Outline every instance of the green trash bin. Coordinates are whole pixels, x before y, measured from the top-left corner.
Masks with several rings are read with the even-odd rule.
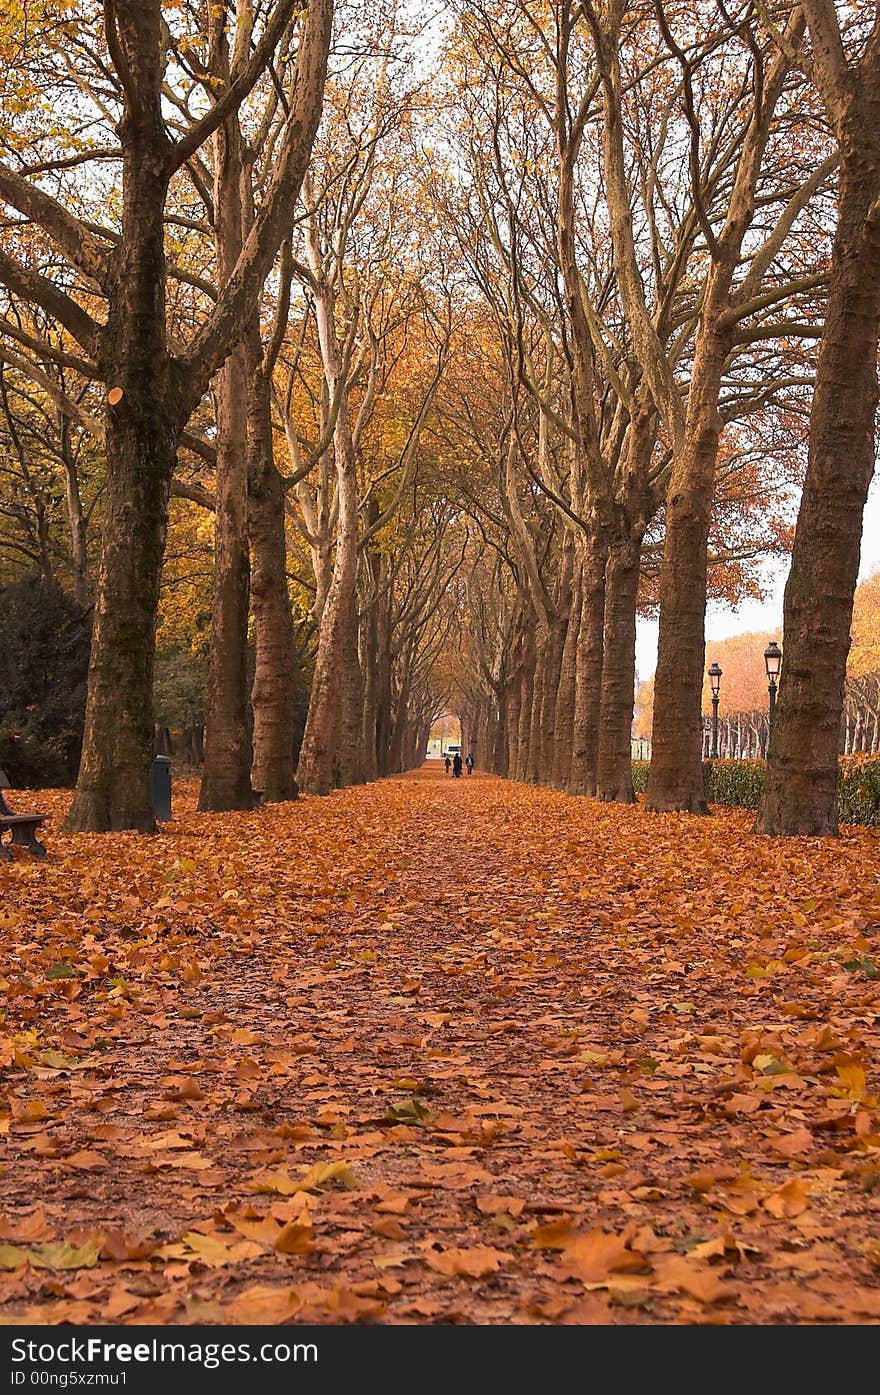
[[[150,789],[154,816],[157,821],[170,821],[172,816],[171,803],[171,758],[159,755],[155,757],[151,768]]]

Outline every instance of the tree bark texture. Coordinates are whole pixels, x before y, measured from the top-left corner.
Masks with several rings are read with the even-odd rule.
[[[595,795],[598,770],[598,735],[603,662],[603,642],[607,545],[601,534],[579,539],[581,558],[581,610],[577,635],[575,691],[572,736],[572,748],[568,792],[573,795]]]
[[[271,428],[269,385],[261,362],[252,366],[249,381],[248,426],[248,524],[251,554],[250,596],[255,636],[255,665],[251,699],[253,711],[253,765],[251,784],[264,802],[280,802],[295,798],[298,792],[294,777],[293,746],[296,698],[295,685],[294,632],[286,570],[285,496],[283,482],[275,464]]]
[[[221,367],[216,382],[217,423],[214,557],[210,662],[206,695],[205,762],[199,798],[199,810],[216,812],[252,808],[253,796],[250,782],[252,751],[248,727],[247,654],[249,603],[249,560],[247,512],[248,460],[248,356],[244,334]],[[218,282],[222,289],[228,284],[242,250],[251,201],[238,116],[236,112],[214,133],[214,224]],[[230,72],[225,13],[213,11],[209,26],[212,69],[228,81]],[[249,335],[259,342],[259,323],[249,324]]]
[[[165,160],[167,141],[160,108],[160,6],[151,3],[128,16],[124,35],[137,85],[136,100],[129,96],[119,129],[123,168],[121,236],[109,291],[108,316],[99,350],[106,381],[123,392],[119,401],[106,404],[105,447],[108,464],[100,565],[97,581],[83,746],[76,792],[65,826],[68,831],[155,830],[149,783],[154,746],[152,693],[156,620],[171,482],[180,430],[180,385],[166,347],[164,213],[168,176]]]
[[[604,645],[599,732],[597,796],[600,800],[634,803],[631,738],[634,707],[636,616],[640,569],[641,537],[638,532],[633,536],[615,541],[610,548],[606,570],[604,625]]]

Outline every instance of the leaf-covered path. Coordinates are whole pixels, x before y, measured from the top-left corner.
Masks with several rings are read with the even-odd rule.
[[[241,1322],[868,1322],[880,1320],[880,834],[847,828],[839,841],[772,841],[751,835],[748,816],[659,817],[480,776],[453,781],[429,767],[418,775],[242,815],[198,815],[187,789],[162,837],[65,837],[56,831],[69,795],[28,796],[54,813],[49,862],[0,863],[1,1064],[0,1315],[4,1321]]]

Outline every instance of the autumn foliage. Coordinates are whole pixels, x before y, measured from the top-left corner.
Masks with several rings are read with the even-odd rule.
[[[876,1033],[880,900],[865,874],[877,834],[847,828],[837,843],[796,844],[752,836],[746,815],[726,812],[702,821],[609,807],[487,777],[448,781],[437,765],[421,775],[233,816],[196,815],[194,785],[181,795],[172,834],[156,839],[51,835],[51,861],[0,863],[5,1161],[0,1249],[0,1312],[7,1322],[478,1322],[482,1323],[863,1322],[880,1318],[877,1245],[870,1221],[879,1144]],[[58,821],[70,795],[41,795]]]

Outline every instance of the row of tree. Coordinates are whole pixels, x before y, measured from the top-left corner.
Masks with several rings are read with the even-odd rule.
[[[300,9],[289,3],[161,6],[26,6],[3,31],[18,83],[7,116],[0,194],[12,213],[0,257],[8,310],[2,324],[2,401],[10,444],[5,551],[51,579],[65,572],[79,601],[95,610],[83,754],[70,828],[152,827],[147,778],[156,718],[165,745],[170,714],[180,717],[190,755],[204,755],[201,808],[247,808],[255,798],[286,799],[300,786],[318,792],[419,761],[435,707],[425,679],[445,634],[434,602],[451,571],[444,524],[450,507],[422,481],[421,437],[449,345],[449,298],[413,266],[412,250],[425,235],[405,177],[418,84],[400,71],[406,39],[391,7],[364,15],[349,7],[333,35],[330,3]],[[65,108],[60,122],[19,120],[49,87]],[[101,522],[100,560],[95,559],[89,524],[97,508]],[[156,615],[159,619],[158,705],[152,699]],[[297,720],[304,673],[311,682],[305,722]],[[58,495],[59,464],[69,487]]]
[[[755,13],[700,10],[696,21],[670,6],[559,4],[540,12],[526,2],[516,7],[468,6],[461,25],[469,44],[461,154],[469,180],[454,180],[455,223],[497,328],[503,372],[495,421],[473,420],[472,438],[496,484],[494,547],[508,550],[513,596],[502,568],[477,579],[483,632],[469,638],[463,704],[471,731],[499,771],[613,799],[630,799],[635,619],[640,597],[659,601],[660,637],[647,802],[651,809],[704,810],[702,771],[705,608],[717,568],[741,591],[761,533],[783,547],[788,465],[804,444],[808,456],[785,603],[785,668],[758,826],[767,832],[832,832],[836,827],[837,754],[864,503],[873,467],[877,332],[877,88],[880,36],[876,7],[841,31],[833,5],[812,4]]]
[[[835,831],[837,750],[864,501],[873,468],[880,296],[880,27],[875,4],[840,17],[830,0],[733,9],[636,0],[450,4],[427,35],[410,32],[393,2],[365,11],[329,0],[175,0],[24,0],[0,22],[3,63],[0,261],[0,426],[9,447],[0,482],[0,551],[9,564],[61,575],[94,617],[83,752],[70,828],[149,828],[156,633],[170,686],[206,665],[203,809],[228,809],[291,796],[297,786],[316,793],[417,763],[434,715],[452,700],[464,711],[465,738],[496,771],[607,799],[630,800],[636,614],[660,607],[649,808],[700,811],[706,597],[755,593],[766,553],[794,550],[785,604],[785,669],[759,826],[774,833]]]

